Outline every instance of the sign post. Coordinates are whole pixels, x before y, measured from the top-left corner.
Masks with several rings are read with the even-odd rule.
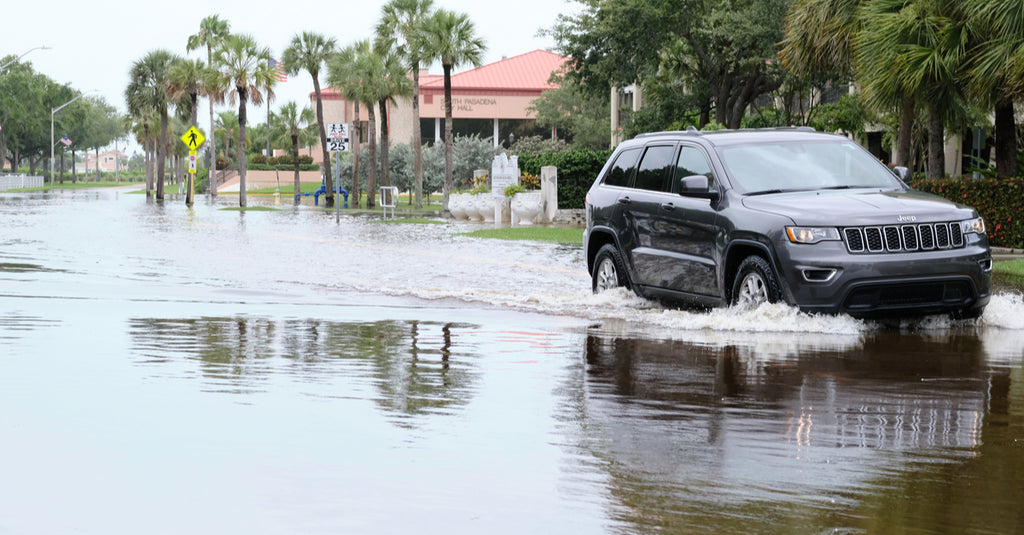
[[[190,207],[193,205],[195,184],[195,179],[197,168],[197,149],[205,141],[205,137],[201,131],[193,126],[182,135],[180,139],[189,149],[189,172],[188,185],[185,204]]]
[[[340,170],[341,152],[350,152],[349,123],[328,123],[326,127],[328,151],[336,154],[334,190],[331,194],[335,194],[340,193],[341,189],[340,184]],[[336,211],[336,223],[340,223],[340,201],[335,195],[334,200]],[[355,204],[358,209],[359,199],[355,199]],[[354,176],[354,180],[359,179]]]

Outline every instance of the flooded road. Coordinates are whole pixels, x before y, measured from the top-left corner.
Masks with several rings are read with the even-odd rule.
[[[957,323],[938,318],[906,322],[898,329],[843,317],[812,317],[778,305],[746,312],[669,310],[621,291],[591,296],[580,247],[470,239],[457,235],[474,225],[395,225],[310,210],[238,213],[199,200],[191,212],[178,202],[158,205],[122,191],[0,194],[0,533],[662,533],[1021,533],[1024,525],[1024,303],[1018,295],[998,294],[980,321]]]

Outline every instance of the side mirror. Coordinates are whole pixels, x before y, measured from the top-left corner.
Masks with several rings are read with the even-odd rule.
[[[910,173],[908,168],[903,166],[895,166],[892,171],[898,179],[905,183],[906,183],[910,177]]]
[[[680,195],[691,197],[705,198],[714,200],[719,197],[719,193],[711,189],[708,177],[704,175],[690,175],[680,179],[679,188]]]

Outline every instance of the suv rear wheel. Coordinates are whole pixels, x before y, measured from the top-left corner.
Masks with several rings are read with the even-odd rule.
[[[732,292],[732,305],[747,307],[754,307],[766,302],[773,303],[781,301],[781,291],[779,283],[773,271],[768,263],[762,256],[749,256],[742,261],[735,276]]]
[[[621,255],[615,246],[611,244],[606,244],[599,249],[594,262],[595,267],[592,276],[592,289],[595,294],[617,287],[629,288],[630,286]]]

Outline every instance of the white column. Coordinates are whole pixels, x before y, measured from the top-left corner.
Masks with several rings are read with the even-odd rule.
[[[435,126],[434,130],[435,136],[435,144],[439,144],[443,142],[441,135],[441,118],[435,118]]]
[[[493,118],[493,146],[498,148],[499,142],[499,122],[498,118]]]

